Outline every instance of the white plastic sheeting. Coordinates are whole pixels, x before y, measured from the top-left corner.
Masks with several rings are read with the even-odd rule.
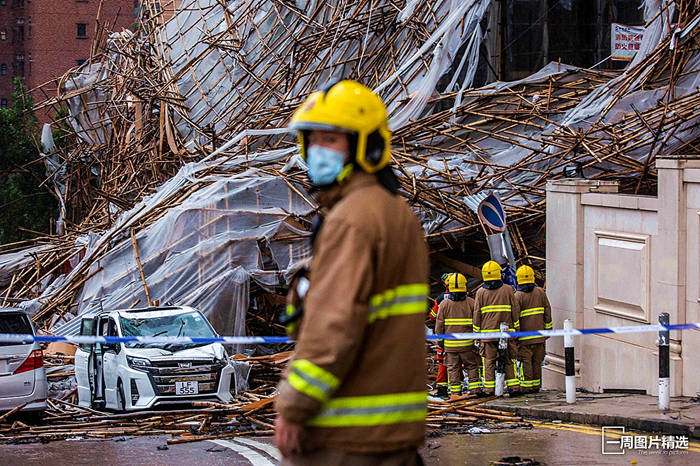
[[[393,40],[396,66],[377,66],[376,61],[370,65],[370,55],[387,40],[385,29],[373,25],[386,16],[387,1],[365,2],[329,1],[320,5],[314,0],[296,0],[297,10],[277,2],[201,0],[183,2],[177,14],[158,33],[179,92],[185,98],[186,114],[176,109],[176,125],[181,135],[192,144],[198,129],[211,124],[220,133],[239,115],[245,115],[248,101],[260,105],[260,97],[271,108],[286,99],[304,96],[331,77],[346,77],[355,62],[360,69],[371,67],[381,81],[376,90],[389,102],[392,130],[422,115],[439,79],[450,69],[461,46],[470,40],[467,79],[459,83],[460,89],[471,86],[478,61],[475,52],[482,41],[480,24],[490,0],[447,0],[426,4],[409,0],[395,21],[401,26],[420,10],[424,30],[432,32],[418,48],[405,47],[404,43],[414,36],[411,28],[403,27]],[[313,55],[302,63],[296,57],[303,54],[297,50],[299,42],[331,25],[336,29],[330,45],[313,51]],[[360,38],[338,32],[349,27],[336,18],[338,11],[345,22],[354,15],[367,15],[367,26]],[[268,81],[279,76],[281,70],[295,74],[288,87],[269,89]],[[314,13],[312,26],[300,20],[300,12]],[[252,20],[248,20],[251,11],[257,11]],[[285,124],[272,117],[273,124]],[[209,45],[216,40],[217,46]]]
[[[0,254],[0,287],[7,286],[10,282],[14,273],[30,265],[36,260],[37,254],[44,250],[51,248],[51,245],[41,245],[15,252]]]
[[[42,151],[39,156],[44,160],[47,175],[53,183],[54,191],[59,202],[59,213],[56,223],[56,232],[59,236],[64,233],[64,222],[66,215],[65,197],[66,193],[66,186],[65,182],[66,170],[66,166],[60,162],[59,157],[53,153],[56,148],[53,138],[50,124],[44,124],[42,128],[41,141]]]
[[[402,64],[397,71],[374,90],[381,94],[391,85],[396,86],[396,79],[403,75],[410,75],[420,69],[419,58],[435,43],[429,72],[420,79],[412,79],[407,86],[410,99],[407,103],[396,101],[390,102],[388,108],[391,113],[390,128],[394,130],[403,126],[412,119],[416,119],[422,115],[429,99],[433,94],[438,81],[452,65],[458,50],[466,40],[470,40],[470,44],[464,56],[469,58],[467,77],[462,84],[462,88],[471,87],[478,63],[478,49],[481,44],[481,32],[480,23],[489,4],[487,0],[453,0],[445,18],[437,29],[420,50]],[[454,86],[464,63],[463,58],[448,89]]]
[[[110,101],[111,96],[107,88],[96,85],[109,79],[113,74],[118,73],[126,60],[116,50],[116,42],[120,40],[128,40],[132,38],[133,32],[126,30],[119,33],[113,33],[107,40],[104,60],[95,62],[91,61],[85,63],[75,71],[70,73],[64,77],[63,86],[65,95],[69,96],[68,100],[68,122],[83,142],[92,145],[108,144],[112,130],[111,112],[118,112],[118,106],[122,103],[112,102],[112,106],[104,104]]]
[[[263,175],[252,168],[238,175],[199,175],[214,164],[221,170],[231,169],[240,163],[215,161],[187,165],[156,193],[119,218],[118,226],[103,235],[89,247],[85,258],[72,273],[81,273],[89,276],[76,303],[76,312],[52,328],[55,332],[73,334],[79,331],[79,319],[71,319],[76,315],[89,315],[101,309],[144,307],[147,302],[130,237],[114,238],[111,233],[128,231],[146,212],[150,212],[171,195],[181,190],[201,186],[177,206],[169,209],[163,216],[135,236],[151,299],[166,303],[191,305],[201,310],[222,335],[243,335],[251,279],[268,290],[283,286],[290,268],[310,255],[307,235],[299,221],[314,211],[315,205],[292,189],[283,178]],[[280,160],[288,155],[288,151],[274,151],[253,155],[251,162],[264,164]]]

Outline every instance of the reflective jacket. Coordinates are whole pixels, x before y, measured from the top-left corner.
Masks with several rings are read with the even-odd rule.
[[[467,297],[462,301],[454,301],[451,299],[445,299],[440,303],[435,326],[435,334],[458,333],[472,333],[473,319],[474,299]],[[439,341],[444,341],[445,352],[452,353],[460,352],[472,347],[474,343],[473,339],[461,340],[452,340],[448,339]]]
[[[422,445],[425,433],[427,369],[424,320],[427,307],[429,259],[421,225],[409,207],[399,195],[393,195],[379,184],[374,176],[360,172],[354,174],[347,184],[324,193],[322,203],[332,206],[317,237],[310,266],[310,284],[304,300],[304,314],[300,325],[295,354],[280,385],[276,405],[278,412],[288,421],[305,424],[308,430],[301,441],[304,451],[326,448],[355,452],[388,452]]]
[[[530,292],[516,291],[515,296],[520,308],[519,321],[520,319],[520,331],[526,331],[547,330],[552,329],[552,324],[551,307],[545,292],[542,288],[536,287]],[[529,336],[517,338],[521,344],[528,344],[543,343],[546,337]]]
[[[499,289],[492,289],[480,288],[477,292],[475,298],[475,309],[473,319],[473,324],[474,332],[487,333],[500,331],[500,322],[506,322],[509,331],[516,331],[520,329],[519,316],[520,312],[520,308],[515,298],[514,289],[511,285],[503,284]]]
[[[449,293],[445,293],[438,295],[438,296],[435,300],[433,305],[431,309],[430,316],[431,319],[434,320],[437,318],[437,315],[440,303],[445,299],[450,296]]]

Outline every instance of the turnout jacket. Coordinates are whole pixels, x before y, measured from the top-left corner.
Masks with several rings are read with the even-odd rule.
[[[552,324],[551,307],[545,292],[542,288],[536,287],[530,292],[518,291],[514,294],[520,308],[519,321],[520,319],[520,331],[526,331],[547,330],[552,329]],[[517,338],[521,344],[530,344],[543,343],[546,337],[529,336]]]
[[[439,306],[435,327],[435,334],[458,333],[472,333],[473,321],[474,299],[467,297],[462,301],[457,301],[447,298],[442,301]],[[445,352],[452,353],[460,352],[473,347],[474,343],[473,339],[461,340],[446,340],[439,340],[444,343]]]
[[[515,298],[514,289],[511,285],[503,284],[499,289],[492,289],[480,288],[477,292],[475,298],[475,305],[473,319],[473,326],[474,332],[482,333],[491,332],[500,332],[500,326],[501,322],[505,322],[508,326],[508,331],[518,331],[520,327],[519,319],[520,311],[519,305]]]
[[[439,307],[440,303],[445,299],[450,296],[448,292],[438,295],[438,296],[435,300],[430,313],[430,317],[432,320],[436,320]]]
[[[405,201],[382,187],[373,175],[357,171],[348,182],[322,193],[321,204],[331,207],[314,245],[314,253],[310,264],[309,287],[304,299],[304,314],[299,327],[295,353],[280,384],[276,404],[277,412],[288,421],[305,424],[307,429],[302,441],[304,451],[326,448],[355,452],[388,452],[422,445],[425,433],[427,369],[424,320],[427,309],[429,259],[421,225]]]

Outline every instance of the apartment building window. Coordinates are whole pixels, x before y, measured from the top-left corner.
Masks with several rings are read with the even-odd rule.
[[[86,61],[85,59],[78,59],[77,61],[76,59],[76,64],[79,66],[83,65]]]
[[[18,54],[15,56],[14,71],[14,75],[24,79],[25,76],[25,68],[24,55],[22,54]]]
[[[6,0],[0,0],[0,6],[5,6],[6,4]]]
[[[20,43],[24,41],[24,19],[22,18],[18,18],[17,20],[16,33],[16,37],[15,41]]]
[[[3,99],[5,98],[1,99],[0,100],[0,108],[8,108],[8,103],[7,99]]]
[[[28,75],[31,75],[32,73],[32,65],[33,61],[31,52],[29,52],[28,55]]]
[[[78,23],[76,24],[77,28],[77,37],[80,38],[86,38],[87,36],[87,24],[85,23]]]
[[[7,40],[7,32],[5,30],[1,30],[3,31],[0,31],[0,41],[3,41]]]
[[[0,64],[0,75],[4,76],[7,75],[7,64],[3,63],[4,64]]]
[[[29,16],[28,19],[27,24],[28,34],[28,38],[31,39],[32,35],[32,25],[31,16]]]

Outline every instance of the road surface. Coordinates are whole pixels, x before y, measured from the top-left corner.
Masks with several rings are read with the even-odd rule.
[[[700,465],[700,443],[690,441],[687,449],[648,449],[627,451],[622,455],[602,455],[601,429],[590,426],[532,421],[534,427],[509,429],[474,435],[466,434],[452,434],[428,439],[421,453],[427,465],[487,465],[502,458],[510,456],[533,459],[544,465],[614,465],[627,464],[650,465]],[[192,466],[201,465],[270,466],[278,464],[279,454],[272,444],[271,438],[233,438],[167,446],[167,436],[132,437],[115,440],[88,440],[78,439],[44,444],[0,445],[0,465],[24,465],[70,464],[109,465],[170,464]],[[611,433],[606,440],[615,441],[620,439],[620,434]],[[651,434],[637,433],[648,438]]]

